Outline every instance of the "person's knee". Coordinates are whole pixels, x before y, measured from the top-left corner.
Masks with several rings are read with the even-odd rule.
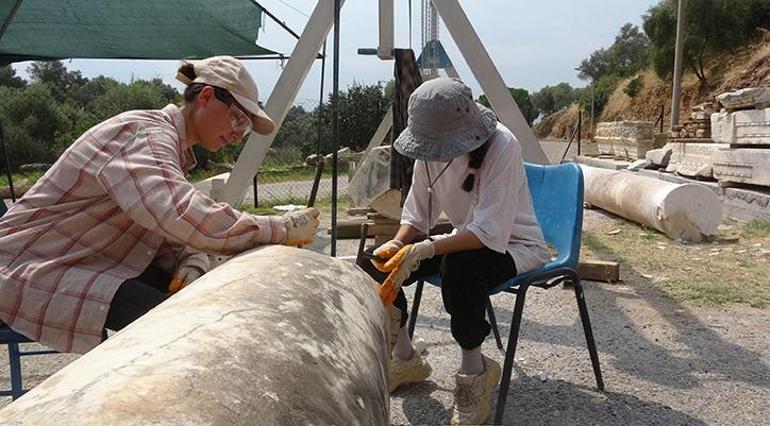
[[[459,281],[468,281],[479,275],[479,270],[481,255],[480,250],[472,250],[470,251],[462,251],[447,254],[443,262],[441,269],[442,280],[444,281],[448,278],[455,278]]]

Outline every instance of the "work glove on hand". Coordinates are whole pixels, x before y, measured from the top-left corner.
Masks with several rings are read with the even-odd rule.
[[[385,243],[380,246],[373,251],[373,254],[382,261],[378,261],[373,258],[372,262],[380,271],[385,262],[393,257],[397,252],[403,248],[404,244],[398,240],[393,239]]]
[[[174,275],[168,289],[169,294],[173,294],[185,287],[190,283],[196,280],[205,273],[197,266],[182,266]]]
[[[406,245],[386,262],[378,266],[375,262],[375,266],[383,272],[391,272],[380,287],[379,294],[384,305],[389,305],[394,301],[403,283],[409,276],[413,272],[418,269],[421,261],[427,259],[432,258],[435,254],[435,249],[432,241],[425,240],[418,243]]]
[[[284,242],[285,245],[297,246],[312,243],[315,235],[318,231],[320,213],[316,208],[310,207],[285,213],[282,217],[286,228],[286,239]]]

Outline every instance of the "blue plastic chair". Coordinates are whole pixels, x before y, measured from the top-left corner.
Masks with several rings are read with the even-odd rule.
[[[517,294],[513,314],[501,381],[499,390],[494,423],[501,424],[508,392],[519,334],[526,292],[532,286],[543,288],[550,288],[561,283],[571,284],[574,290],[598,389],[603,392],[604,386],[598,356],[593,336],[581,281],[577,271],[582,231],[583,209],[583,176],[580,168],[572,162],[560,165],[544,166],[524,164],[536,216],[541,226],[546,241],[557,250],[557,258],[551,261],[541,268],[515,277],[491,289],[489,294],[493,295],[502,292]],[[424,282],[417,283],[409,326],[410,335],[413,334]],[[503,349],[492,306],[490,301],[487,311],[498,346]],[[424,279],[431,284],[441,287],[441,276],[435,275]]]
[[[0,345],[8,345],[9,366],[11,386],[11,390],[0,390],[0,396],[11,396],[13,400],[21,396],[25,391],[23,388],[21,366],[21,357],[33,355],[52,354],[57,353],[56,351],[50,350],[21,351],[20,343],[32,343],[33,341],[25,336],[14,331],[5,324],[0,321]],[[0,217],[6,213],[7,209],[4,201],[0,199]]]

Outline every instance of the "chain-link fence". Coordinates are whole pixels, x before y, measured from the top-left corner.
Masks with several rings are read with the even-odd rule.
[[[317,167],[309,165],[294,165],[292,166],[266,166],[260,169],[250,188],[245,195],[244,204],[249,204],[259,208],[267,208],[278,205],[289,204],[306,205],[310,196]],[[332,166],[327,162],[321,175],[316,199],[320,201],[330,199],[332,194]],[[347,197],[348,173],[348,164],[339,164],[338,169],[338,198]]]

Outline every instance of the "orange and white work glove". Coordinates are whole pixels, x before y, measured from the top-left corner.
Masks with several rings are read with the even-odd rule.
[[[388,241],[377,248],[373,252],[373,254],[384,261],[386,261],[394,256],[397,252],[403,248],[404,243],[395,239],[391,239],[393,240]]]
[[[194,266],[182,266],[174,275],[168,289],[168,293],[173,294],[185,287],[190,283],[201,277],[205,272],[198,267]]]
[[[282,216],[286,229],[286,239],[283,244],[294,246],[309,244],[313,242],[315,236],[318,231],[320,211],[313,207],[308,207],[303,209],[287,212]]]
[[[379,294],[384,305],[387,306],[393,303],[403,283],[409,276],[413,272],[418,269],[422,260],[429,259],[435,255],[435,249],[432,241],[425,240],[417,243],[405,245],[385,263],[373,262],[376,268],[383,272],[389,272],[388,276],[379,288]]]

